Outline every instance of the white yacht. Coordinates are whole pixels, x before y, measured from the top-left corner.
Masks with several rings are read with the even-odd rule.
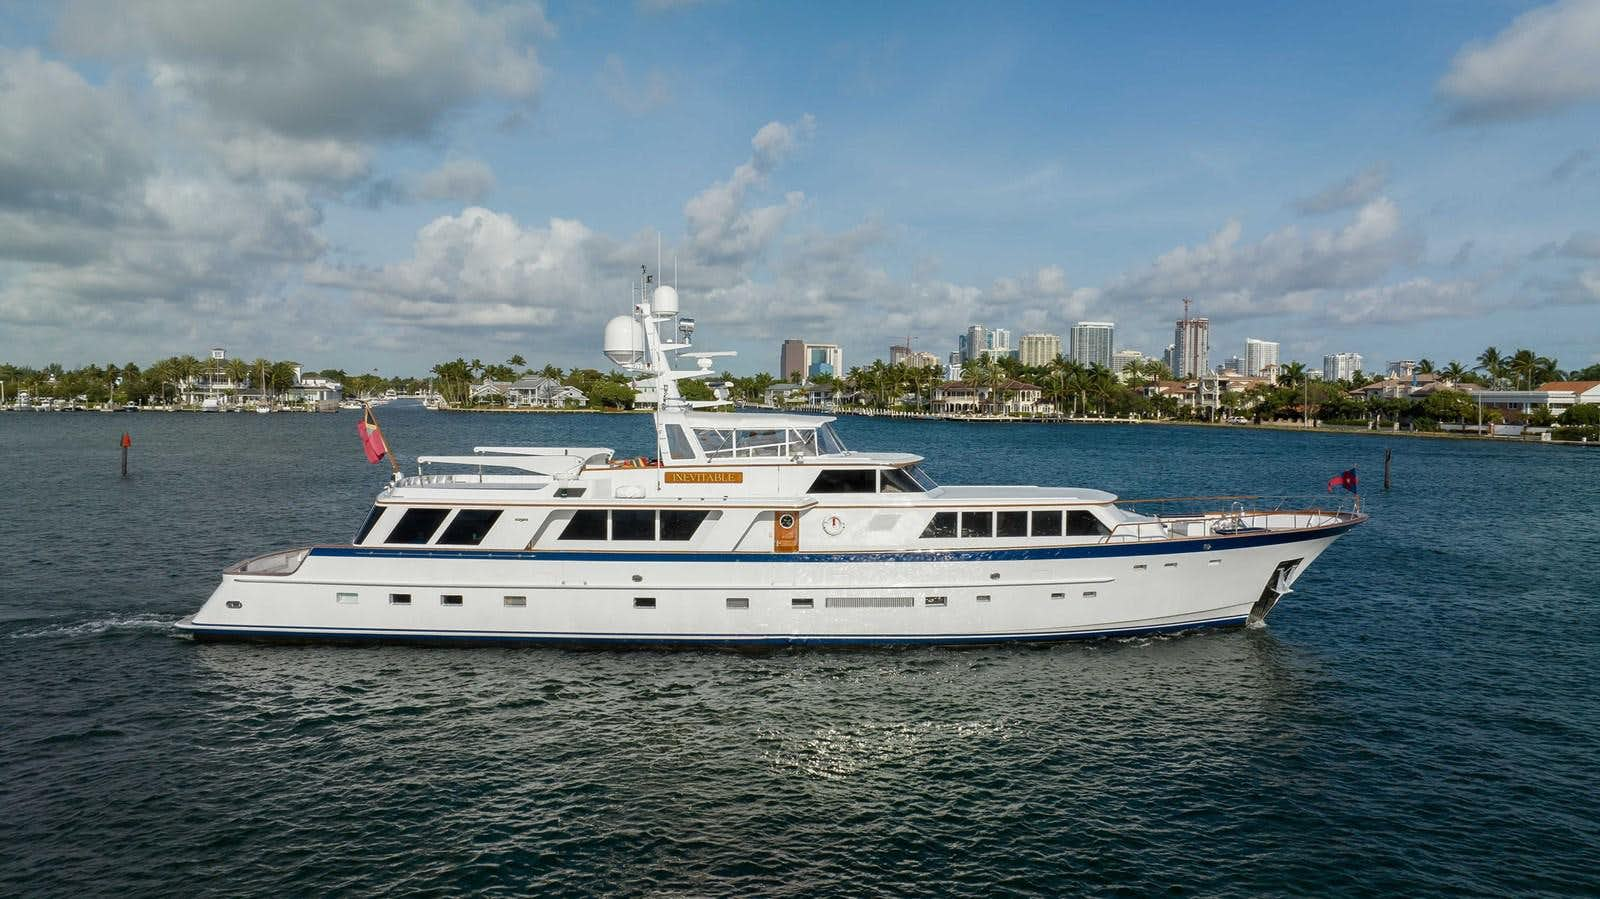
[[[678,324],[678,293],[645,277],[632,316],[618,316],[605,327],[605,354],[660,399],[654,418],[656,459],[621,459],[602,447],[476,447],[472,454],[421,456],[417,475],[394,474],[350,545],[318,545],[270,553],[231,565],[208,601],[176,628],[199,639],[722,645],[980,643],[1120,636],[1260,622],[1331,542],[1366,519],[1359,509],[1229,510],[1177,517],[1138,514],[1101,490],[1023,486],[952,486],[936,484],[915,454],[848,451],[827,417],[702,411],[719,403],[685,401],[677,387],[681,379],[711,377],[714,353],[696,351]],[[672,359],[695,360],[693,370],[674,369]]]

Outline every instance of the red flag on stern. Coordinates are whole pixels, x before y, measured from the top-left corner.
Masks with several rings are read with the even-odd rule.
[[[1332,492],[1335,487],[1342,487],[1352,493],[1356,493],[1358,482],[1355,468],[1351,469],[1329,479],[1327,483],[1327,488],[1328,492]]]
[[[388,448],[377,423],[373,417],[369,406],[363,406],[363,418],[358,424],[358,430],[364,451],[369,462],[375,464],[382,460],[388,452]]]

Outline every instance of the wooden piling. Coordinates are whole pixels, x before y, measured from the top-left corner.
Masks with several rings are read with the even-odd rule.
[[[1384,491],[1388,491],[1391,486],[1391,471],[1392,449],[1385,447],[1383,486]]]
[[[131,435],[125,431],[120,440],[121,456],[121,477],[128,478],[128,459],[129,449],[131,445]]]

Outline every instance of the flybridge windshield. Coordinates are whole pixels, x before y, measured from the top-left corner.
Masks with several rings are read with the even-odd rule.
[[[830,425],[824,424],[817,428],[783,428],[695,429],[695,435],[707,458],[776,457],[830,455],[845,452],[844,448]]]

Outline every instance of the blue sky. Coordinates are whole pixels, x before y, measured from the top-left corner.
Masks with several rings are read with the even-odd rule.
[[[457,355],[600,366],[599,327],[629,304],[630,273],[654,261],[658,235],[707,347],[739,349],[737,372],[773,368],[783,338],[843,343],[847,365],[866,363],[906,336],[943,355],[968,323],[1063,334],[1078,319],[1116,320],[1119,345],[1159,353],[1186,294],[1213,323],[1213,361],[1241,351],[1245,336],[1281,340],[1286,359],[1356,350],[1374,367],[1390,358],[1470,359],[1486,346],[1531,346],[1573,368],[1600,358],[1600,3],[1189,4],[775,4],[664,2],[530,6],[464,2],[87,2],[15,7],[0,36],[0,359],[25,363],[147,360],[222,344],[236,354],[410,374]]]

